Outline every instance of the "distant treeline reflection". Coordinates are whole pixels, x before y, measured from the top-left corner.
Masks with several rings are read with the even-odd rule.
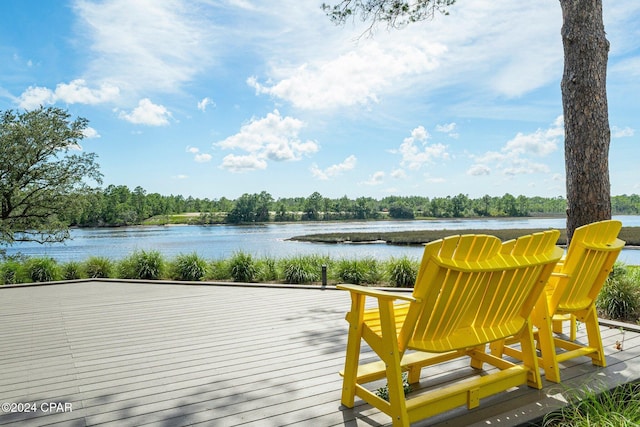
[[[552,215],[564,215],[566,210],[566,199],[561,196],[552,198],[505,195],[471,198],[463,194],[452,196],[431,198],[423,196],[388,196],[378,200],[370,197],[351,199],[346,196],[339,198],[327,198],[316,191],[307,197],[275,198],[267,192],[245,194],[234,200],[223,197],[216,199],[186,197],[179,195],[166,196],[155,193],[148,193],[140,186],[131,191],[127,186],[111,186],[74,197],[74,209],[66,220],[73,226],[112,226],[179,223],[196,224],[235,224],[265,222],[316,221],[436,218],[517,217]],[[617,215],[640,215],[640,195],[612,196],[612,214]]]

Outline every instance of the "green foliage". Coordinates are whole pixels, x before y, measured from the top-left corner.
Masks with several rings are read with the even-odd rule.
[[[284,282],[290,284],[298,284],[309,283],[321,280],[321,267],[324,263],[324,259],[316,256],[298,256],[293,258],[284,260],[282,261],[283,277]]]
[[[268,257],[266,258],[258,259],[256,262],[256,274],[255,279],[260,282],[270,282],[278,280],[278,274],[277,261],[273,258]]]
[[[119,274],[120,278],[147,280],[156,280],[162,278],[163,272],[164,274],[165,263],[163,258],[159,251],[150,251],[140,250],[135,252],[127,258],[121,261],[119,268]]]
[[[600,393],[596,390],[588,389],[574,391],[570,400],[571,404],[561,410],[547,414],[542,424],[546,427],[607,427],[636,426],[640,425],[640,383],[628,383],[610,390],[606,390]]]
[[[177,280],[188,281],[201,281],[207,275],[207,262],[195,253],[183,254],[178,255],[172,265],[172,278]]]
[[[221,280],[231,280],[230,266],[227,260],[211,260],[208,265],[207,273],[205,276],[205,280]]]
[[[94,257],[96,256],[88,258],[84,264],[84,268],[87,278],[107,278],[111,277],[114,268],[114,264],[109,258],[101,257]]]
[[[257,270],[255,262],[252,256],[249,254],[248,254],[241,251],[234,253],[229,262],[229,266],[232,279],[237,282],[252,282],[255,278]]]
[[[373,284],[381,282],[381,275],[379,269],[378,261],[373,258],[365,258],[363,259],[343,259],[338,262],[336,267],[337,271],[337,275],[340,280],[346,283],[355,284]]]
[[[0,175],[2,179],[0,190],[2,209],[0,220],[0,241],[10,244],[15,241],[60,242],[69,237],[68,230],[70,219],[78,212],[81,198],[74,196],[88,191],[86,180],[102,181],[94,153],[79,152],[75,149],[83,138],[89,122],[82,117],[70,122],[70,115],[64,110],[54,107],[41,108],[17,114],[11,110],[0,112]]]
[[[596,306],[602,315],[612,319],[625,320],[637,318],[640,307],[640,273],[638,269],[631,270],[627,269],[625,265],[621,263],[616,263],[611,274],[600,292],[596,301]]]
[[[32,282],[47,282],[59,280],[61,277],[59,266],[57,265],[56,261],[50,258],[30,258],[26,264],[27,272],[29,277]]]
[[[406,257],[401,257],[403,258],[390,260],[387,270],[390,280],[391,286],[405,288],[410,288],[414,286],[416,279],[419,266],[419,262],[413,259]]]
[[[1,265],[0,272],[2,284],[16,284],[23,283],[28,281],[23,265],[20,261],[16,260],[7,260]]]
[[[82,278],[82,266],[79,262],[73,261],[65,263],[61,266],[62,279],[67,280],[74,280]]]
[[[389,395],[388,384],[375,390],[375,394],[379,397],[384,400],[389,401]],[[405,396],[412,391],[412,388],[408,381],[408,373],[404,372],[402,375],[403,389]]]

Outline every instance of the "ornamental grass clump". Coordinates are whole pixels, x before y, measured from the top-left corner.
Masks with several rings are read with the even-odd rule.
[[[380,282],[382,277],[379,270],[379,265],[377,260],[373,258],[365,258],[360,260],[352,259],[343,259],[339,261],[336,266],[338,278],[345,283],[356,284],[375,284]]]
[[[62,264],[61,269],[62,278],[65,280],[74,280],[82,278],[82,267],[81,263],[74,261],[70,261]]]
[[[207,275],[207,261],[197,255],[197,253],[192,253],[190,254],[181,254],[177,256],[172,265],[172,278],[177,280],[188,281],[201,281]]]
[[[321,267],[322,263],[318,264],[320,258],[312,256],[300,256],[290,259],[282,260],[283,278],[286,284],[298,284],[309,283],[321,280]]]
[[[59,267],[54,259],[50,258],[30,258],[26,264],[27,274],[32,282],[49,282],[59,280],[61,277]]]
[[[640,270],[636,269],[630,271],[623,263],[615,263],[613,270],[600,292],[596,301],[596,305],[601,315],[610,319],[623,320],[636,319],[640,310]]]
[[[278,273],[277,262],[274,258],[267,257],[256,260],[256,274],[255,279],[259,282],[272,282],[278,280]]]
[[[207,272],[205,276],[205,280],[230,280],[231,276],[229,263],[223,259],[218,260],[211,260],[208,264]]]
[[[257,271],[255,261],[251,255],[243,252],[235,252],[229,261],[230,271],[232,279],[237,282],[250,282],[254,281]]]
[[[84,268],[87,278],[107,278],[111,277],[114,266],[113,262],[109,258],[101,257],[94,256],[87,259],[84,264]]]
[[[0,269],[0,278],[3,284],[8,284],[6,285],[23,283],[28,281],[25,276],[26,275],[23,266],[19,261],[13,260],[8,260],[3,263]]]
[[[617,427],[636,426],[640,425],[640,383],[628,383],[610,390],[600,392],[590,389],[575,392],[575,396],[570,398],[570,405],[558,411],[546,415],[543,421],[543,427]]]
[[[154,280],[161,279],[163,275],[165,262],[159,251],[152,251],[138,250],[127,258],[121,261],[119,268],[119,277],[127,279]]]
[[[414,286],[416,279],[419,266],[419,262],[406,256],[398,259],[393,259],[388,263],[387,272],[390,280],[391,286],[403,288],[410,288]]]

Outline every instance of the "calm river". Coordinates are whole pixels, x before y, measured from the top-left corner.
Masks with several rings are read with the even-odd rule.
[[[379,259],[405,256],[421,258],[423,248],[380,244],[323,244],[288,241],[292,236],[330,232],[393,231],[414,230],[451,230],[453,235],[459,229],[551,228],[565,228],[565,218],[519,218],[515,219],[484,219],[360,222],[331,222],[271,224],[247,226],[216,225],[210,226],[155,226],[108,228],[73,229],[71,233],[72,239],[62,244],[42,245],[31,243],[18,244],[6,250],[9,255],[19,253],[30,256],[47,256],[62,262],[73,260],[82,261],[91,256],[101,256],[117,259],[124,258],[136,250],[159,250],[168,260],[179,254],[195,252],[207,259],[221,259],[230,257],[235,251],[242,251],[258,257],[271,257],[278,258],[310,254],[328,255],[334,258],[358,258],[369,256]],[[640,250],[625,249],[618,260],[631,265],[640,265]],[[640,226],[640,216],[619,216],[624,226]]]

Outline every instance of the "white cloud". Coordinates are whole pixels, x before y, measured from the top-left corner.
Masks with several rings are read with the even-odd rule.
[[[344,172],[354,169],[357,162],[357,158],[353,155],[351,155],[342,162],[328,167],[323,170],[316,165],[312,165],[311,170],[312,175],[318,179],[323,180],[327,180]]]
[[[260,119],[253,119],[248,123],[242,126],[238,133],[214,144],[214,146],[227,150],[238,150],[250,153],[246,156],[228,155],[223,162],[223,169],[230,165],[229,169],[236,171],[243,168],[249,170],[266,168],[266,159],[276,161],[299,161],[303,156],[315,153],[320,149],[315,141],[301,141],[298,134],[306,124],[302,121],[288,116],[282,117],[277,109],[265,117]]]
[[[90,139],[96,138],[100,138],[101,136],[97,131],[97,130],[89,126],[83,130],[83,134],[85,138]]]
[[[396,169],[392,171],[390,175],[394,178],[397,179],[402,179],[407,177],[407,176],[406,172],[402,169]]]
[[[458,138],[459,134],[455,131],[457,126],[455,122],[436,126],[436,131],[439,132],[448,134],[449,137],[454,138]]]
[[[182,1],[130,0],[106,0],[98,2],[83,0],[75,0],[74,9],[78,19],[77,27],[80,32],[79,36],[91,51],[86,56],[91,58],[86,75],[89,79],[111,83],[123,89],[141,92],[158,91],[175,92],[185,83],[190,81],[212,62],[216,52],[211,44],[218,39],[214,35],[216,24],[207,20],[206,11],[202,4]]]
[[[402,157],[401,164],[403,167],[407,167],[411,170],[416,170],[421,168],[424,164],[431,163],[436,159],[441,159],[445,160],[450,157],[447,151],[447,146],[439,143],[431,144],[427,144],[430,135],[422,125],[412,130],[410,137],[405,138],[399,148],[393,151],[400,153]]]
[[[238,155],[230,154],[225,156],[220,167],[228,170],[232,172],[241,172],[255,170],[262,170],[267,168],[267,162],[262,158],[254,154],[244,155]]]
[[[188,175],[182,174],[177,175],[173,176],[174,180],[175,179],[181,180],[188,179]]]
[[[491,169],[487,166],[482,164],[476,164],[467,170],[467,174],[473,176],[489,175],[491,173]]]
[[[206,97],[202,99],[202,100],[198,102],[197,107],[200,110],[204,112],[208,106],[210,106],[215,107],[216,105],[214,101],[210,98]]]
[[[169,120],[172,116],[170,112],[162,105],[154,104],[149,98],[144,98],[139,101],[138,106],[131,111],[131,113],[127,113],[123,111],[120,112],[119,117],[135,124],[140,124],[152,126],[164,126],[169,124]]]
[[[333,59],[322,61],[310,60],[295,68],[276,68],[271,73],[282,77],[275,83],[260,84],[255,76],[247,79],[247,84],[255,89],[257,94],[265,94],[288,101],[298,108],[314,110],[323,110],[346,106],[379,102],[380,95],[393,90],[395,82],[399,84],[409,76],[415,76],[434,69],[438,66],[437,58],[447,50],[439,44],[426,43],[415,40],[415,44],[408,43],[396,45],[394,49],[390,49],[373,40],[360,43],[356,48]]]
[[[207,153],[198,153],[194,155],[194,160],[199,163],[203,163],[210,162],[212,159],[212,155],[211,155]]]
[[[195,147],[187,146],[186,149],[186,151],[190,153],[195,154],[200,152],[199,148]]]
[[[548,129],[539,129],[532,133],[526,134],[520,132],[512,139],[505,143],[500,152],[488,151],[481,155],[471,155],[475,162],[467,171],[467,174],[477,176],[490,174],[492,170],[496,169],[508,176],[541,173],[549,173],[550,169],[548,165],[531,160],[531,157],[546,157],[558,150],[559,139],[564,133],[562,116],[559,116]]]
[[[118,98],[120,93],[119,89],[115,86],[107,84],[103,84],[98,88],[92,89],[88,87],[85,80],[80,79],[76,79],[67,84],[63,83],[57,84],[55,91],[44,87],[31,86],[24,91],[20,96],[18,100],[19,107],[30,110],[40,106],[51,105],[59,101],[68,104],[98,104],[112,101]]]
[[[385,172],[383,171],[376,171],[371,175],[367,181],[362,182],[362,184],[367,185],[375,186],[377,185],[381,185],[385,176]]]
[[[635,133],[635,129],[629,127],[621,128],[616,127],[618,126],[613,126],[611,130],[611,136],[614,138],[632,137]]]

